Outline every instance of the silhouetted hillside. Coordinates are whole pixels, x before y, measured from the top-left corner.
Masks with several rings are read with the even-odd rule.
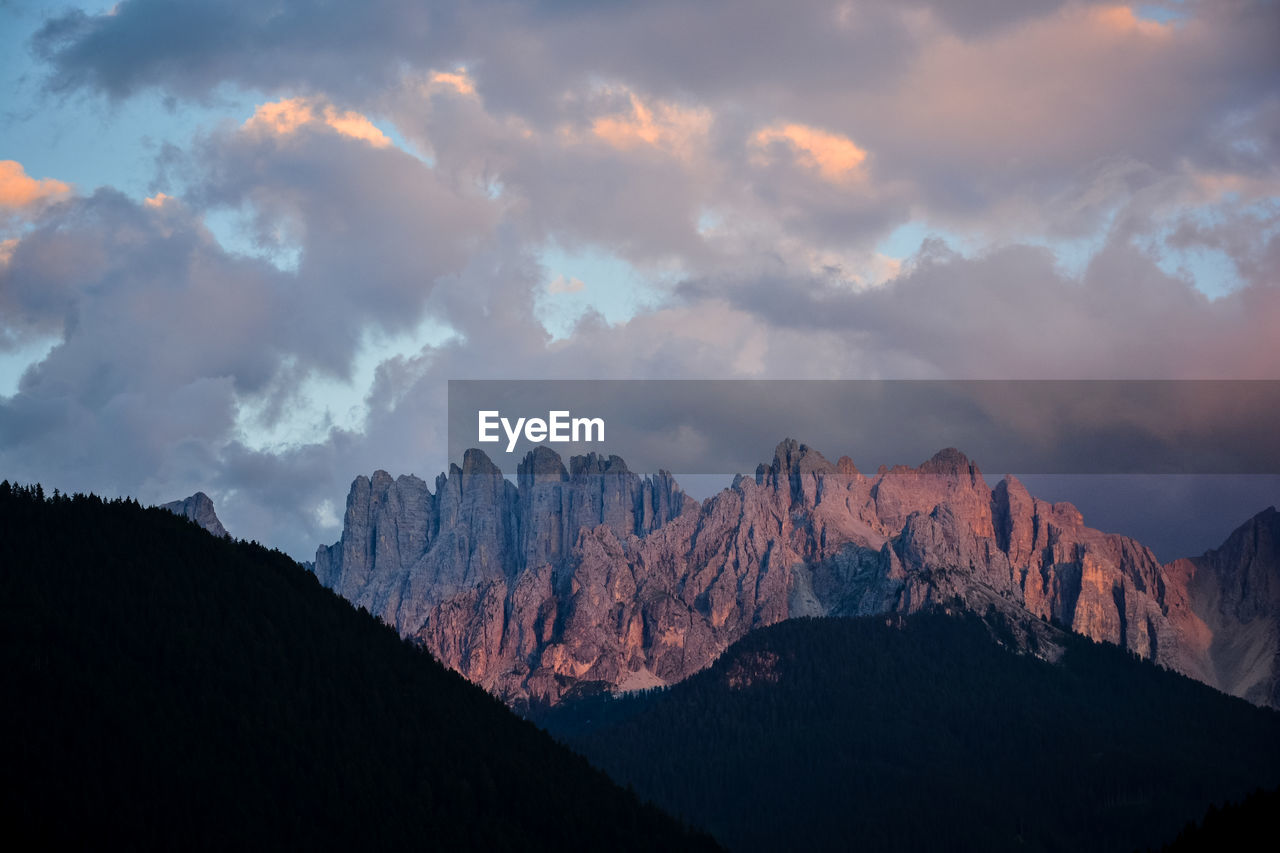
[[[256,545],[217,539],[167,511],[89,497],[52,498],[4,484],[0,492],[0,824],[10,849],[43,846],[162,848],[561,849],[568,847],[651,849],[709,846],[651,807],[645,807],[554,741],[364,613],[358,612],[284,555]]]
[[[1231,802],[1219,808],[1216,804],[1208,810],[1202,820],[1184,829],[1173,842],[1163,849],[1169,853],[1214,853],[1274,847],[1276,839],[1280,837],[1280,788],[1267,791],[1257,790],[1240,802]]]
[[[1280,716],[1144,662],[1117,648],[1068,634],[1057,665],[1000,647],[994,638],[1012,636],[993,612],[990,627],[977,617],[926,614],[847,620],[792,620],[754,632],[732,647],[711,668],[672,688],[617,700],[601,696],[570,701],[548,712],[542,722],[622,783],[709,830],[732,849],[1003,850],[1128,850],[1166,843],[1208,806],[1280,782]]]

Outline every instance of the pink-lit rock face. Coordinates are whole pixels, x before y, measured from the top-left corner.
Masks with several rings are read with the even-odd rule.
[[[698,505],[666,474],[641,478],[616,457],[575,457],[567,469],[557,455],[542,447],[526,456],[514,486],[477,450],[437,480],[434,494],[416,477],[356,479],[349,497],[342,541],[318,550],[315,568],[319,580],[429,647],[443,662],[509,701],[555,702],[576,685],[594,682],[618,689],[678,681],[699,670],[749,630],[795,616],[905,613],[956,602],[983,613],[990,605],[1016,616],[1053,621],[1261,704],[1280,705],[1275,662],[1280,643],[1279,523],[1274,509],[1253,518],[1214,553],[1162,566],[1145,546],[1129,538],[1088,528],[1073,505],[1038,501],[1012,476],[990,488],[974,463],[952,448],[915,468],[899,466],[863,476],[847,458],[834,465],[814,450],[789,439],[778,445],[771,463]]]

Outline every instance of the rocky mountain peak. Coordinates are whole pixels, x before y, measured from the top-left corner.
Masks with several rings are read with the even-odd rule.
[[[1228,540],[1228,545],[1236,540],[1252,540],[1252,547],[1255,552],[1262,550],[1266,555],[1274,554],[1276,546],[1280,541],[1280,513],[1275,506],[1270,506],[1256,514],[1233,532]]]
[[[463,459],[463,463],[460,473],[463,477],[478,476],[502,476],[502,472],[483,451],[477,448],[472,448],[465,451]]]
[[[185,499],[162,504],[161,508],[194,521],[206,530],[218,537],[229,536],[228,532],[217,517],[213,502],[209,496],[201,490]]]
[[[1280,513],[1270,506],[1234,530],[1220,547],[1193,558],[1177,560],[1165,567],[1163,580],[1187,605],[1178,616],[1184,634],[1194,639],[1204,654],[1191,674],[1233,695],[1241,696],[1255,703],[1280,707],[1280,680],[1276,668],[1280,657],[1280,537]]]
[[[616,474],[625,474],[630,473],[625,461],[620,457],[616,455],[603,456],[593,452],[584,455],[574,456],[570,458],[570,475],[574,477],[593,475]]]
[[[954,477],[965,477],[974,482],[982,476],[975,465],[963,452],[953,447],[949,447],[939,451],[920,466],[919,470],[923,473]]]
[[[780,474],[800,469],[807,471],[831,471],[836,469],[818,450],[788,437],[781,442],[775,447],[772,469],[775,473]]]
[[[527,453],[517,469],[517,478],[522,488],[543,482],[561,482],[568,479],[569,475],[560,456],[545,445],[540,445]]]
[[[788,493],[792,501],[813,504],[817,501],[820,491],[820,480],[827,474],[835,473],[838,469],[816,450],[791,438],[781,441],[775,449],[772,462],[767,466],[761,463],[756,470],[756,482],[780,492]]]

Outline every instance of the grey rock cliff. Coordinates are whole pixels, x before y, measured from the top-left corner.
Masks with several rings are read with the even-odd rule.
[[[1200,672],[1195,675],[1227,692],[1255,703],[1280,708],[1280,681],[1277,671],[1280,660],[1280,524],[1280,513],[1272,506],[1238,527],[1219,548],[1194,558],[1178,560],[1169,566],[1169,583],[1179,587],[1192,612],[1184,617],[1186,635],[1198,642]]]
[[[194,521],[206,530],[215,535],[221,537],[229,535],[218,518],[212,501],[202,490],[185,499],[160,505],[161,508]]]

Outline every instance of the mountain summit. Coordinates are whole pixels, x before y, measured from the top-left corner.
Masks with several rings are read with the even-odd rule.
[[[668,472],[641,478],[616,458],[574,457],[568,467],[545,446],[527,454],[511,484],[478,449],[437,479],[434,493],[417,477],[359,476],[350,491],[342,540],[317,552],[315,571],[320,581],[427,646],[441,661],[511,702],[555,703],[571,690],[622,690],[674,683],[703,668],[750,630],[797,616],[851,616],[924,610],[956,604],[983,614],[993,607],[1023,625],[1051,623],[1114,645],[1259,704],[1280,706],[1276,666],[1280,615],[1273,515],[1262,514],[1213,553],[1164,566],[1139,541],[1089,528],[1074,505],[1038,500],[1013,476],[990,487],[976,464],[952,447],[917,467],[893,466],[866,477],[846,457],[833,464],[814,449],[787,438],[776,447],[772,461],[700,504],[685,496]]]
[[[209,532],[218,537],[229,536],[228,532],[217,517],[213,502],[203,491],[199,491],[185,499],[162,504],[161,508],[194,521]]]

